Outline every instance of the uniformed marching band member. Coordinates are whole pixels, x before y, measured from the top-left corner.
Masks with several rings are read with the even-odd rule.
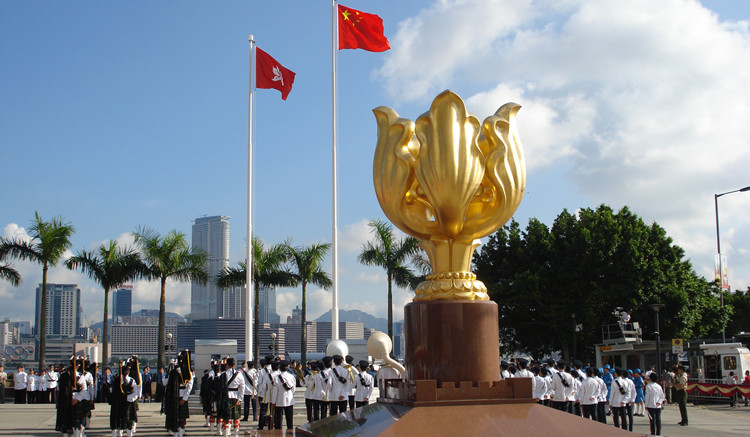
[[[509,379],[513,377],[509,370],[510,365],[511,364],[504,360],[503,359],[500,363],[501,372],[500,373],[500,380],[502,380]]]
[[[120,362],[118,374],[110,388],[110,428],[112,431],[112,437],[122,437],[125,430],[128,436],[131,437],[135,434],[134,425],[137,421],[137,410],[136,401],[139,395],[138,387],[135,379],[131,377],[131,369],[129,364]]]
[[[59,377],[59,373],[55,369],[54,365],[50,363],[49,368],[46,378],[47,378],[47,385],[49,393],[51,397],[50,402],[54,404],[57,402],[58,383]]]
[[[583,378],[579,372],[573,368],[569,372],[573,380],[573,389],[570,400],[572,402],[569,404],[572,408],[571,413],[580,417],[582,416],[582,409],[580,401],[580,396],[582,381]]]
[[[626,406],[629,398],[628,385],[624,379],[626,372],[626,370],[619,368],[615,368],[616,378],[612,380],[609,401],[610,407],[612,411],[614,426],[627,430],[628,426]]]
[[[203,399],[205,389],[205,401],[203,407],[204,415],[208,414],[207,418],[208,422],[209,431],[218,426],[216,412],[216,406],[217,398],[216,391],[217,379],[221,372],[220,367],[220,360],[211,360],[211,369],[208,373],[206,388],[204,389],[202,385],[201,392],[202,399]]]
[[[287,429],[293,429],[293,421],[294,393],[296,385],[296,379],[294,375],[289,372],[289,362],[283,359],[279,364],[279,371],[276,376],[277,382],[276,386],[275,409],[275,418],[274,416],[275,429],[281,429],[282,416],[286,416],[286,423]]]
[[[593,369],[590,366],[585,372],[587,377],[581,383],[579,398],[582,410],[583,417],[587,419],[598,420],[598,406],[601,387],[594,375]]]
[[[226,398],[227,410],[222,410],[223,414],[219,417],[224,419],[223,436],[228,437],[233,427],[235,436],[239,436],[240,424],[240,419],[242,415],[242,400],[244,399],[245,387],[244,373],[236,368],[235,358],[229,356],[226,360],[227,367],[222,376],[223,380],[222,385],[226,384],[227,391]]]
[[[313,398],[315,402],[313,409],[313,416],[314,420],[322,419],[328,417],[328,405],[329,393],[331,385],[331,380],[326,369],[331,367],[332,357],[326,356],[321,360],[323,361],[316,363],[319,370],[314,376],[314,381],[315,387],[313,390]]]
[[[333,360],[334,366],[331,370],[332,379],[332,383],[329,395],[330,414],[334,415],[340,412],[346,412],[348,401],[349,386],[350,384],[348,371],[342,366],[343,358],[341,355],[334,355]]]
[[[541,375],[541,368],[535,365],[532,369],[533,378],[532,376],[532,398],[536,400],[538,404],[544,404],[544,400],[548,390],[547,381]]]
[[[346,355],[345,359],[345,363],[343,367],[349,372],[349,385],[350,389],[348,395],[348,404],[349,410],[353,410],[355,407],[355,377],[358,372],[356,368],[353,363],[354,358],[350,355]]]
[[[73,368],[75,361],[72,357],[70,367],[65,367],[61,366],[58,381],[58,396],[56,420],[55,430],[62,433],[64,437],[70,436],[73,432],[72,411],[72,399],[75,381],[73,377]]]
[[[95,378],[97,366],[95,362],[90,362],[88,358],[84,362],[84,375],[86,379],[89,399],[87,407],[87,414],[85,420],[85,429],[89,428],[92,416],[92,412],[95,408],[96,390],[96,383]]]
[[[601,377],[603,373],[601,369],[593,368],[594,378],[599,386],[599,391],[597,409],[597,420],[601,423],[606,424],[606,410],[607,396],[608,394],[606,385]]]
[[[361,360],[359,363],[359,372],[355,379],[355,407],[358,408],[368,404],[374,387],[374,379],[367,371],[369,364],[367,361]]]
[[[89,394],[86,379],[83,372],[84,368],[84,362],[83,358],[78,359],[74,358],[71,363],[73,370],[73,382],[71,406],[72,433],[73,437],[82,437],[84,432],[84,425],[86,416],[88,409]]]
[[[624,380],[628,387],[628,398],[626,402],[626,413],[628,417],[628,430],[632,432],[633,426],[633,406],[636,399],[636,390],[634,382],[632,376],[632,371],[627,369]]]
[[[570,408],[569,401],[572,395],[573,385],[573,379],[570,374],[564,372],[566,364],[562,361],[557,362],[557,372],[552,376],[553,398],[552,406],[556,409],[567,412]]]
[[[257,393],[256,389],[257,379],[257,370],[254,362],[249,361],[244,363],[242,370],[245,384],[245,392],[243,401],[244,415],[242,421],[248,421],[251,407],[252,409],[253,421],[257,420],[257,412],[256,397]]]
[[[206,369],[201,379],[200,390],[200,400],[205,421],[204,427],[211,427],[211,420],[213,416],[213,402],[211,394],[211,389],[210,384],[213,382],[209,380],[211,371]]]
[[[267,425],[271,430],[274,422],[275,403],[277,392],[277,385],[276,376],[279,372],[279,362],[274,360],[274,356],[268,355],[265,357],[266,365],[259,377],[259,393],[262,397],[260,406],[259,423],[259,430],[262,430]]]
[[[189,397],[194,384],[194,375],[192,367],[192,358],[189,351],[185,350],[178,355],[177,363],[168,374],[166,378],[166,387],[164,393],[163,405],[165,416],[165,428],[175,437],[181,437],[185,434],[186,422],[189,417]]]
[[[524,358],[518,358],[516,361],[518,365],[518,370],[514,377],[521,378],[532,378],[533,376],[532,372],[527,369],[529,361]]]
[[[313,395],[315,388],[315,376],[318,372],[318,367],[316,362],[308,362],[310,371],[305,376],[303,383],[305,387],[305,399],[306,415],[308,423],[319,419],[319,408],[316,412],[316,403]]]

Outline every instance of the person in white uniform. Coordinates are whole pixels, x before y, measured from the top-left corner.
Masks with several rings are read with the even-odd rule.
[[[373,391],[374,383],[374,379],[367,371],[369,364],[367,361],[361,360],[359,363],[359,372],[355,379],[355,407],[358,408],[368,404]]]

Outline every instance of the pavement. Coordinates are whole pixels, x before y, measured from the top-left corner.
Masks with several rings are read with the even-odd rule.
[[[729,408],[729,405],[688,406],[689,426],[683,427],[676,424],[680,421],[679,411],[676,405],[667,405],[662,414],[662,435],[671,437],[724,436],[750,436],[750,407]],[[39,437],[61,436],[54,431],[56,412],[54,405],[25,405],[3,404],[0,408],[0,436]],[[144,403],[140,405],[138,426],[136,435],[140,437],[151,436],[163,437],[168,435],[164,429],[164,416],[159,414],[160,405],[155,403]],[[97,408],[94,412],[91,427],[87,432],[87,437],[110,437],[109,422],[109,409],[107,404],[97,404]],[[213,435],[203,426],[204,421],[199,409],[199,405],[196,399],[191,401],[191,417],[188,421],[187,436],[193,437]],[[633,432],[640,435],[649,434],[648,417],[635,417]],[[299,426],[306,422],[304,411],[304,402],[298,402],[294,418],[294,425]],[[242,436],[255,436],[262,435],[250,430],[258,427],[251,422],[242,422]],[[280,436],[285,432],[265,433],[261,434]],[[612,424],[610,415],[607,422]],[[296,398],[303,393],[297,393]]]

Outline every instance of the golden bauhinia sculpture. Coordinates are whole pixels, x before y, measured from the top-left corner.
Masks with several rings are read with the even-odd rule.
[[[480,125],[477,118],[467,112],[465,105],[459,96],[448,90],[435,97],[428,113],[421,115],[416,122],[400,117],[393,109],[381,106],[373,110],[377,120],[378,138],[373,167],[374,183],[378,200],[386,215],[396,227],[419,240],[430,261],[432,273],[417,287],[415,301],[460,299],[489,300],[486,287],[471,271],[471,260],[480,238],[493,233],[508,221],[519,206],[525,190],[525,164],[515,120],[520,104],[506,103]]]

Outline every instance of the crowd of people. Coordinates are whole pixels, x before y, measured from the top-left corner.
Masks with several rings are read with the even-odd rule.
[[[282,420],[288,429],[292,429],[295,387],[303,387],[308,422],[367,405],[376,386],[384,387],[383,380],[397,378],[397,373],[386,366],[377,371],[366,361],[354,362],[353,357],[336,355],[308,362],[304,367],[267,354],[257,368],[253,362],[237,362],[232,356],[213,361],[201,378],[200,396],[206,427],[220,436],[239,435],[242,421],[257,421],[257,429],[282,429]],[[136,355],[120,363],[114,374],[109,366],[98,374],[96,363],[74,356],[67,365],[52,365],[38,373],[19,366],[13,380],[15,403],[57,403],[56,430],[67,436],[84,437],[96,402],[110,404],[110,426],[113,437],[132,436],[136,434],[138,402],[160,401],[166,429],[175,437],[183,437],[189,415],[188,400],[196,381],[190,351],[183,351],[168,369],[160,368],[153,374],[148,365],[141,370]],[[674,402],[679,405],[682,426],[687,426],[687,375],[683,366],[667,369],[660,375],[652,368],[644,372],[605,365],[601,369],[575,360],[571,365],[561,361],[530,362],[523,358],[500,362],[500,379],[531,378],[532,397],[540,404],[606,424],[610,415],[614,426],[632,431],[634,418],[648,416],[652,435],[661,434],[661,410],[665,404]],[[731,372],[725,384],[750,383],[750,372],[746,372],[744,380],[740,382]],[[4,382],[7,377],[0,364],[0,382]],[[152,394],[152,381],[156,387]]]
[[[261,359],[258,369],[252,362],[240,363],[239,368],[231,357],[218,361],[213,361],[211,370],[206,370],[201,380],[200,396],[205,420],[204,426],[208,427],[218,435],[239,435],[242,421],[249,421],[252,413],[252,421],[257,423],[257,429],[282,429],[282,424],[288,429],[293,429],[294,389],[299,386],[305,387],[305,405],[308,422],[366,405],[370,400],[375,382],[368,361],[360,361],[355,365],[351,356],[326,356],[320,361],[308,362],[305,367],[268,355]]]
[[[661,435],[661,411],[667,399],[658,374],[652,369],[642,373],[640,369],[629,370],[617,367],[612,369],[608,364],[599,369],[575,360],[571,366],[563,361],[548,360],[544,362],[529,363],[527,359],[519,358],[511,362],[501,361],[500,378],[532,378],[532,397],[540,404],[606,424],[608,415],[612,417],[613,426],[632,431],[634,417],[644,417],[648,415],[652,435]],[[682,417],[680,425],[687,426],[686,395],[687,377],[681,365],[667,387],[674,390]]]

